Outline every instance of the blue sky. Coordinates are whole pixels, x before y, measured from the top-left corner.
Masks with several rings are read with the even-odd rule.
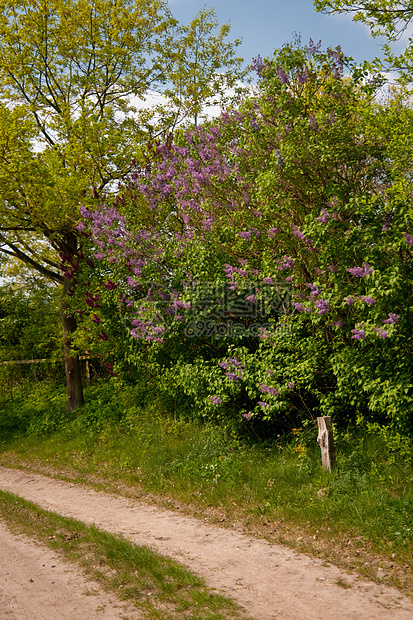
[[[371,60],[380,54],[380,45],[378,40],[371,38],[368,28],[361,24],[352,22],[351,17],[346,15],[332,16],[315,13],[312,0],[214,0],[169,0],[169,5],[175,17],[182,22],[187,24],[202,6],[214,7],[220,23],[231,21],[231,39],[243,37],[243,43],[239,50],[240,55],[248,62],[259,54],[264,57],[272,55],[273,51],[284,43],[292,40],[294,32],[301,34],[302,42],[307,43],[311,37],[316,42],[321,39],[323,49],[329,46],[341,45],[345,54],[354,57],[356,61]]]

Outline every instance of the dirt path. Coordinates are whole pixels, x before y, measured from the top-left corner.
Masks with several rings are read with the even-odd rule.
[[[121,497],[19,470],[0,467],[0,488],[14,493],[65,516],[72,516],[89,524],[93,523],[110,532],[121,534],[135,543],[150,546],[163,554],[173,557],[204,578],[207,584],[218,589],[241,604],[249,614],[258,620],[269,620],[281,618],[295,620],[390,620],[411,620],[413,616],[413,603],[394,589],[350,575],[333,566],[326,567],[318,560],[295,552],[279,545],[272,545],[262,540],[248,538],[240,533],[214,526],[172,511],[164,510]],[[350,587],[344,588],[336,583],[345,581]]]
[[[96,583],[85,579],[79,570],[61,561],[59,555],[41,545],[37,545],[28,539],[14,536],[0,522],[0,620],[49,620],[53,617],[57,620],[91,619],[108,620],[123,619],[140,620],[144,617],[136,610],[120,602],[115,596],[108,595]]]

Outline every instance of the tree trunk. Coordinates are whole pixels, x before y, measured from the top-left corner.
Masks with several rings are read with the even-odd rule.
[[[76,329],[76,320],[73,314],[68,311],[68,291],[71,285],[71,278],[64,277],[61,305],[61,319],[63,330],[64,356],[67,392],[68,401],[67,406],[67,411],[70,412],[83,405],[84,401],[80,361],[78,356],[71,356],[71,346],[72,336]],[[68,235],[66,240],[72,252],[76,250],[76,238],[72,235]]]

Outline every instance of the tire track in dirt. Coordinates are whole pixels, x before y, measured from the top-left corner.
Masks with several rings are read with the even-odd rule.
[[[12,492],[41,506],[65,516],[70,516],[89,524],[93,523],[105,530],[118,534],[137,544],[150,546],[158,552],[176,559],[204,578],[208,586],[216,588],[245,608],[246,612],[258,620],[288,619],[295,620],[413,620],[413,603],[394,588],[377,584],[345,572],[334,566],[323,566],[321,561],[295,552],[281,545],[273,545],[263,540],[248,537],[237,532],[204,523],[200,520],[122,497],[20,470],[0,467],[0,488]],[[341,580],[352,586],[345,589],[336,583]]]

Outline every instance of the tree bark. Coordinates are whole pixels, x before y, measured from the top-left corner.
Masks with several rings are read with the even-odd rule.
[[[76,329],[76,320],[73,314],[68,311],[68,291],[71,285],[71,278],[64,277],[61,305],[61,319],[63,330],[63,335],[64,353],[67,395],[68,400],[67,405],[67,411],[71,412],[84,404],[84,399],[82,382],[80,361],[78,355],[71,356],[71,347],[72,337]],[[72,252],[76,252],[76,240],[75,235],[69,235],[66,241]]]

